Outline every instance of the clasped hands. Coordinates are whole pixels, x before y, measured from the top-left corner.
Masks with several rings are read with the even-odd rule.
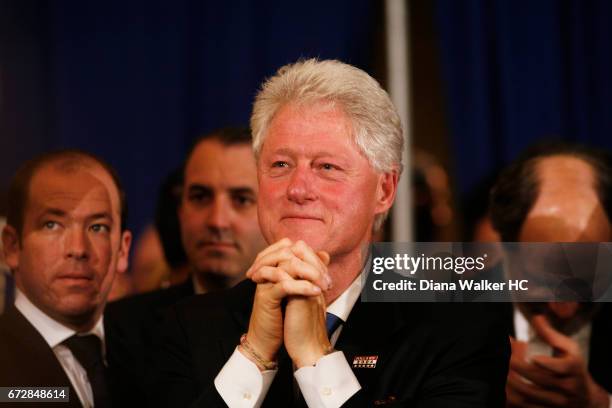
[[[257,284],[252,311],[246,338],[251,348],[262,358],[267,361],[275,361],[279,349],[283,344],[296,367],[312,366],[331,349],[326,330],[325,317],[326,305],[323,293],[331,287],[332,283],[327,267],[330,257],[325,251],[316,252],[302,241],[293,242],[287,237],[261,251],[245,275]],[[253,362],[258,364],[244,349],[239,350]]]
[[[531,326],[540,337],[554,349],[554,356],[534,355],[529,361],[526,357],[527,343],[511,339],[512,353],[506,391],[508,407],[582,407],[587,408],[608,407],[609,399],[607,392],[595,382],[588,371],[587,363],[581,353],[578,344],[570,338],[555,330],[543,315],[532,317]]]

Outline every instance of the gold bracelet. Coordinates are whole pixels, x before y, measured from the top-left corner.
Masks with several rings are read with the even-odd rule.
[[[262,358],[253,348],[247,340],[247,335],[245,332],[240,338],[240,344],[245,351],[254,359],[255,359],[258,364],[257,365],[264,368],[264,370],[274,370],[278,367],[278,363],[274,361],[267,361]]]

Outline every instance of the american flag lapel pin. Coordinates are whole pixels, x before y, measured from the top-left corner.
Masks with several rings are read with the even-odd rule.
[[[353,368],[375,368],[377,363],[378,357],[377,355],[371,355],[367,356],[355,356],[353,360]]]

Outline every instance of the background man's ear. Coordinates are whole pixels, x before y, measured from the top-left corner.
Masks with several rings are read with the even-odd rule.
[[[129,252],[132,240],[132,236],[131,232],[126,230],[126,231],[122,232],[119,251],[118,255],[117,268],[117,273],[123,273],[127,271],[129,264]]]
[[[2,231],[2,238],[4,257],[5,261],[8,266],[12,271],[18,268],[19,262],[20,246],[19,235],[17,231],[14,227],[10,225],[6,225]]]

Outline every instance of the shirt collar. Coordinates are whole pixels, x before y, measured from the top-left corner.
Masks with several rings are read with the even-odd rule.
[[[206,293],[206,289],[202,286],[196,277],[196,275],[195,273],[191,273],[191,277],[194,289],[194,293],[197,295]]]
[[[361,277],[364,272],[362,271],[354,280],[348,288],[335,300],[327,307],[327,312],[331,313],[342,319],[343,322],[346,322],[351,311],[360,295],[362,288],[362,281]]]
[[[18,289],[16,289],[16,293],[15,306],[41,335],[50,348],[54,348],[70,337],[78,332],[58,322],[50,317],[33,304],[27,297],[27,296]],[[103,316],[100,316],[93,328],[87,332],[78,334],[93,334],[100,338],[104,351],[105,349],[105,337],[103,321]]]

